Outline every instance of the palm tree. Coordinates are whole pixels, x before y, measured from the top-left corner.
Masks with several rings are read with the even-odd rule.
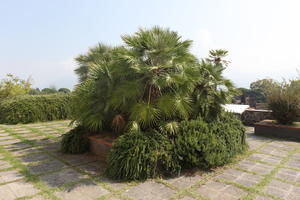
[[[147,30],[141,29],[133,35],[125,35],[121,37],[126,45],[114,48],[98,48],[98,52],[90,50],[87,56],[82,55],[83,61],[81,66],[88,69],[82,81],[77,87],[74,94],[74,101],[76,105],[74,115],[75,120],[94,130],[112,129],[121,132],[128,130],[140,129],[144,130],[155,129],[172,134],[176,132],[177,122],[186,119],[196,118],[200,115],[208,115],[213,108],[220,108],[220,103],[224,103],[233,90],[233,84],[222,76],[225,51],[212,51],[210,59],[214,61],[204,60],[199,62],[195,56],[190,53],[191,40],[183,40],[176,32],[157,27]]]
[[[101,63],[106,61],[106,60],[111,58],[110,52],[112,48],[111,47],[104,44],[99,43],[98,45],[94,47],[89,49],[88,53],[85,55],[80,55],[76,58],[75,59],[78,65],[79,66],[75,69],[75,73],[79,76],[79,81],[82,82],[87,79],[89,72],[91,67],[99,65],[101,65]]]

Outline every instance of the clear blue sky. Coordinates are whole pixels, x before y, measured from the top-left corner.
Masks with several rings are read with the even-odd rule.
[[[22,78],[32,77],[34,81],[34,86],[41,88],[51,86],[72,88],[78,80],[73,71],[76,66],[74,59],[78,54],[86,52],[88,48],[93,46],[99,42],[115,45],[121,43],[120,35],[133,33],[140,27],[148,28],[157,25],[178,31],[184,38],[194,40],[192,51],[199,57],[206,57],[209,49],[216,48],[224,48],[229,50],[231,64],[226,71],[226,76],[234,81],[237,87],[248,87],[250,82],[267,77],[278,79],[285,78],[292,78],[297,76],[296,68],[300,69],[300,28],[299,24],[300,14],[300,2],[295,0],[182,0],[57,0],[0,0],[0,78],[3,78],[6,73],[12,73]]]

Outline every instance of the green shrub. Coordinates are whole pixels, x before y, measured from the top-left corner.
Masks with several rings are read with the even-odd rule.
[[[66,119],[70,118],[70,114],[71,110],[70,105],[70,95],[62,94],[54,94],[52,95],[24,95],[6,99],[0,102],[0,123],[12,124],[23,123],[29,123],[43,121],[48,121]]]
[[[278,123],[283,124],[291,124],[299,119],[300,115],[300,88],[296,81],[292,81],[290,82],[285,82],[279,85],[274,85],[274,87],[269,90],[267,94],[267,102],[269,107],[272,111],[272,116],[276,119]]]
[[[184,168],[195,167],[205,169],[222,165],[227,163],[238,154],[244,151],[246,146],[245,139],[244,128],[241,122],[232,113],[224,113],[215,120],[208,123],[202,119],[198,119],[189,121],[182,121],[179,126],[179,132],[175,140],[175,147],[176,153]]]
[[[81,126],[78,126],[71,130],[67,133],[62,136],[61,147],[61,151],[64,153],[73,153],[71,154],[82,153],[87,152],[89,149],[89,140],[86,135],[86,130],[85,128]]]
[[[205,169],[222,165],[227,163],[238,154],[243,152],[246,147],[244,129],[242,123],[238,120],[236,116],[230,113],[222,113],[216,120],[209,122],[199,119],[187,121],[183,121],[179,123],[179,132],[171,137],[161,133],[156,132],[146,133],[140,132],[128,133],[121,136],[115,141],[108,157],[108,162],[107,173],[111,178],[125,180],[141,180],[149,178],[153,178],[160,175],[173,174],[179,173],[184,168],[198,168]]]
[[[158,176],[162,171],[164,166],[171,169],[174,168],[174,164],[171,164],[172,160],[167,156],[167,152],[165,152],[165,148],[168,147],[168,142],[167,137],[159,133],[155,132],[139,132],[134,132],[125,134],[121,136],[114,142],[111,150],[108,157],[108,166],[106,172],[108,176],[114,179],[125,180],[141,180]]]

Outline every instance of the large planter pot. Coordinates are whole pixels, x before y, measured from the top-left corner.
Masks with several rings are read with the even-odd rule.
[[[106,159],[107,155],[109,151],[112,146],[112,144],[115,139],[115,137],[108,136],[102,135],[96,135],[92,136],[89,136],[90,144],[90,151],[94,154],[100,156],[105,159]]]
[[[295,140],[300,141],[300,127],[284,125],[278,125],[273,123],[272,120],[265,120],[254,124],[255,131],[255,135],[274,137],[286,139],[291,139]]]

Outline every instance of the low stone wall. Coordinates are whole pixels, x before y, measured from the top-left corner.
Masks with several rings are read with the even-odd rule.
[[[265,136],[270,137],[274,137],[287,139],[291,139],[295,140],[300,141],[300,127],[296,127],[284,125],[280,125],[272,124],[269,120],[265,120],[254,124],[255,131],[255,135]]]
[[[247,109],[242,113],[241,118],[242,122],[246,125],[254,125],[254,123],[260,122],[260,121],[268,119],[272,120],[273,119],[272,115],[272,111],[270,110],[263,110],[251,109]]]

